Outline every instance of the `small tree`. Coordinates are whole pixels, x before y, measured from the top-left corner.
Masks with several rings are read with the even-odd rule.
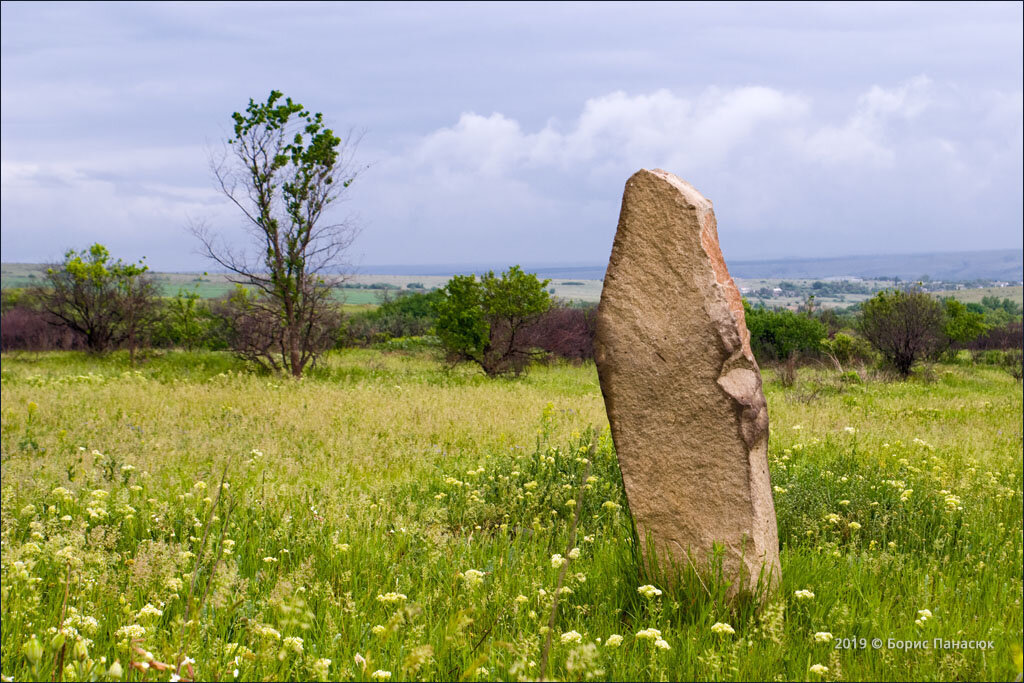
[[[551,307],[550,294],[544,289],[550,280],[539,281],[535,274],[527,274],[518,266],[513,266],[498,278],[491,270],[478,281],[475,275],[453,277],[443,289],[443,298],[436,303],[437,317],[435,327],[438,336],[450,359],[475,362],[490,376],[512,373],[519,375],[530,361],[539,355],[527,342],[526,329]]]
[[[811,354],[818,352],[827,332],[825,325],[817,319],[785,309],[773,310],[762,308],[752,308],[745,302],[745,316],[754,352],[759,358],[783,361],[795,360],[797,353]]]
[[[137,347],[142,343],[155,317],[157,293],[155,284],[147,274],[148,268],[141,261],[137,264],[125,264],[120,260],[112,261],[108,250],[98,243],[80,252],[69,249],[62,264],[55,264],[47,269],[46,277],[49,287],[39,292],[44,309],[60,323],[83,335],[87,349],[93,352],[104,352],[124,343],[129,347],[132,361]]]
[[[861,333],[903,377],[908,377],[914,363],[941,350],[945,342],[943,305],[933,297],[919,289],[882,291],[863,303],[861,311]]]
[[[323,326],[337,315],[330,294],[341,278],[337,276],[345,253],[357,233],[353,226],[347,222],[331,223],[325,219],[326,211],[352,183],[356,175],[341,139],[324,126],[322,113],[313,114],[275,89],[264,104],[251,100],[244,113],[233,113],[234,135],[228,141],[229,154],[211,164],[219,188],[243,213],[257,250],[254,256],[218,244],[203,224],[193,226],[193,232],[200,240],[207,256],[229,271],[231,281],[249,289],[252,293],[237,311],[244,330],[260,330],[255,342],[236,349],[241,355],[272,370],[283,370],[298,378],[307,364],[326,348],[321,342]]]
[[[984,314],[971,311],[967,306],[953,298],[947,298],[944,303],[945,313],[944,332],[950,345],[954,348],[964,348],[987,331],[988,327],[985,323]]]

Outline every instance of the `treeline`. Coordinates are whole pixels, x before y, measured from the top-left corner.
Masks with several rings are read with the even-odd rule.
[[[1022,307],[1009,299],[986,297],[979,303],[965,304],[953,298],[939,299],[917,287],[881,291],[870,299],[845,309],[815,309],[812,297],[796,311],[745,304],[745,313],[753,350],[760,363],[779,366],[784,381],[792,376],[797,363],[824,360],[842,371],[851,367],[887,367],[906,377],[918,361],[958,358],[961,351],[970,350],[975,361],[1005,365],[1017,378],[1021,376],[1022,324]]]
[[[85,252],[69,252],[64,263],[47,270],[45,286],[2,291],[2,350],[83,350],[98,352],[127,348],[134,360],[135,351],[146,348],[228,350],[257,363],[280,353],[282,328],[274,311],[252,292],[241,287],[218,299],[201,299],[197,293],[184,290],[163,298],[145,266],[114,261],[100,244]],[[318,354],[331,348],[422,345],[440,347],[451,361],[475,361],[490,375],[521,372],[530,362],[551,358],[579,361],[593,359],[597,306],[572,304],[551,299],[545,282],[514,267],[500,276],[455,276],[444,288],[432,290],[411,286],[405,290],[384,289],[382,302],[377,308],[346,315],[326,301],[308,331],[312,352]],[[744,304],[752,349],[761,365],[778,365],[782,377],[792,376],[798,363],[824,362],[846,372],[850,367],[887,366],[907,377],[917,361],[953,357],[968,349],[978,361],[1005,364],[1019,376],[1022,344],[1022,307],[1009,299],[987,296],[979,303],[963,303],[951,298],[942,300],[915,287],[880,291],[871,299],[845,309],[820,309],[811,296],[797,311]]]
[[[233,350],[247,345],[244,338],[254,332],[245,325],[237,292],[215,299],[203,299],[193,292],[183,291],[172,297],[157,297],[149,315],[136,329],[136,348],[179,348],[187,350]],[[58,350],[105,351],[128,348],[128,339],[115,322],[107,344],[90,346],[87,336],[47,311],[37,289],[2,289],[0,304],[2,312],[0,347],[5,352],[17,350],[43,351]],[[428,292],[402,291],[385,298],[376,309],[337,316],[337,325],[326,335],[332,340],[327,348],[371,347],[409,338],[426,338],[429,346],[436,319],[434,307],[442,295],[441,289]],[[531,326],[524,339],[529,345],[561,358],[578,361],[592,358],[596,306],[557,302]]]
[[[240,287],[216,299],[202,299],[195,291],[181,290],[173,297],[163,297],[144,266],[113,261],[104,247],[97,245],[82,253],[69,252],[65,262],[48,269],[45,286],[2,290],[0,297],[0,350],[83,350],[98,353],[127,348],[132,355],[144,348],[233,351],[241,357],[254,360],[270,353],[281,326],[252,293]],[[435,328],[446,290],[428,290],[417,282],[401,291],[385,289],[378,308],[344,315],[339,306],[317,319],[316,350],[321,352],[331,348],[368,347],[413,338],[427,345],[439,346]],[[547,303],[539,314],[531,317],[515,341],[516,346],[539,352],[538,357],[548,356],[577,361],[593,358],[596,307],[556,301]]]

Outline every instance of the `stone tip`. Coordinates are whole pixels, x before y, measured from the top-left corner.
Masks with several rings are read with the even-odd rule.
[[[711,210],[713,205],[712,201],[701,194],[693,185],[670,172],[660,169],[642,169],[634,175],[645,174],[649,174],[667,182],[681,193],[689,204],[697,208]]]

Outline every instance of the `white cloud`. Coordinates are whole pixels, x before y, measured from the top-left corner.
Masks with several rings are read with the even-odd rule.
[[[424,137],[408,156],[413,163],[434,168],[444,167],[468,173],[494,175],[522,168],[549,166],[570,169],[586,163],[616,163],[668,165],[685,159],[687,164],[703,165],[722,161],[766,124],[799,120],[807,110],[805,98],[765,87],[749,87],[727,90],[712,88],[694,98],[681,97],[663,89],[649,94],[631,95],[618,91],[586,101],[573,128],[562,133],[553,121],[535,133],[524,132],[518,122],[496,112],[487,117],[471,112],[462,114],[454,126],[438,130]]]
[[[838,126],[825,123],[821,125],[806,138],[806,152],[811,158],[826,164],[848,164],[867,163],[873,165],[888,165],[893,162],[895,155],[892,142],[887,140],[887,127],[893,119],[913,120],[923,114],[932,102],[931,80],[924,76],[920,76],[893,88],[885,88],[875,85],[858,98],[856,109],[852,112],[847,121]]]

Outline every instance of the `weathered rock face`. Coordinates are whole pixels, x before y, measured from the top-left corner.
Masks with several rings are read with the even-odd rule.
[[[706,570],[713,543],[724,547],[723,576],[733,582],[730,594],[755,588],[762,570],[776,582],[779,576],[778,534],[767,463],[768,417],[759,370],[751,351],[741,297],[727,269],[720,250],[712,204],[690,185],[669,172],[640,170],[626,182],[619,223],[598,309],[595,357],[630,507],[642,542],[653,541],[660,564],[668,559],[677,566]]]

